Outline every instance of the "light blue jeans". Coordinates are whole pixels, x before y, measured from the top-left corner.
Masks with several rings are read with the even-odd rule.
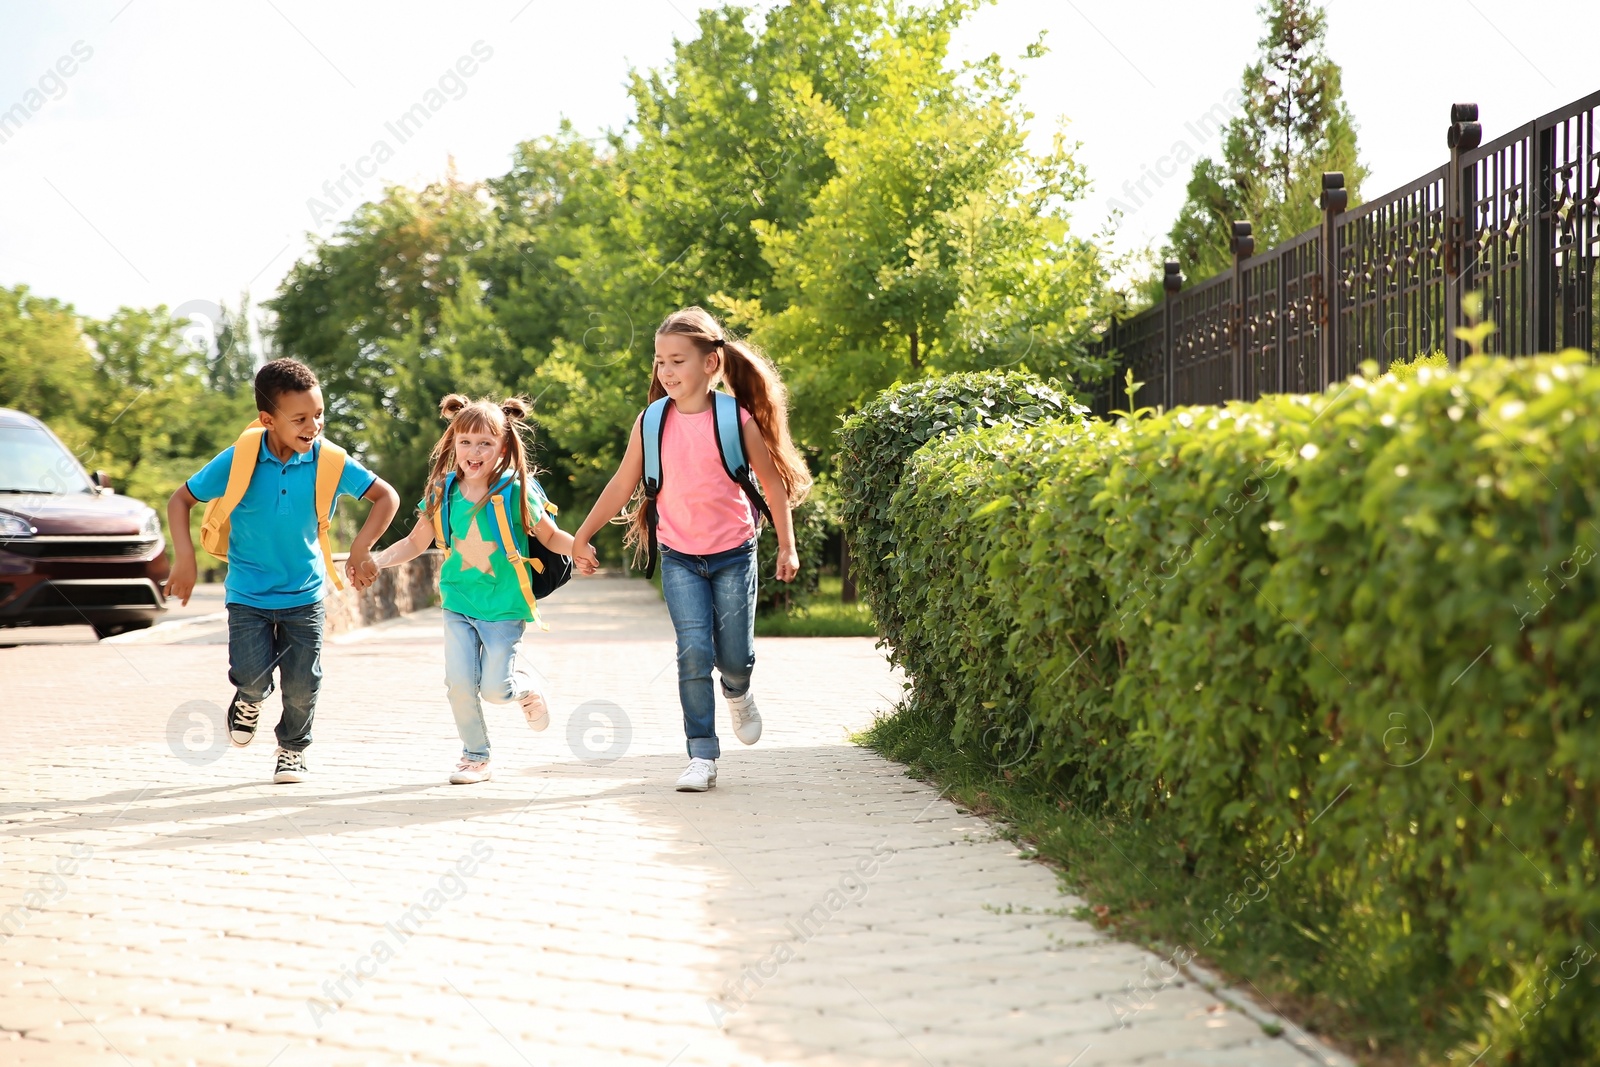
[[[737,548],[701,557],[661,547],[662,589],[676,633],[680,701],[683,712],[688,755],[715,760],[720,757],[720,743],[715,730],[715,696],[711,679],[713,664],[721,674],[721,688],[725,696],[737,696],[749,690],[755,657],[753,628],[757,590],[756,544],[754,539]]]
[[[522,620],[484,621],[444,609],[446,688],[466,758],[487,760],[491,751],[480,699],[499,704],[513,703],[542,688],[522,653],[521,640],[526,625]]]

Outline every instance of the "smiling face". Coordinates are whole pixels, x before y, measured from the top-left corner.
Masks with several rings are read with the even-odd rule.
[[[667,394],[676,403],[704,396],[709,391],[720,362],[716,351],[702,353],[697,342],[682,334],[659,334],[656,338],[655,373]]]
[[[474,482],[486,479],[494,472],[505,447],[504,440],[487,426],[455,433],[453,444],[457,468],[462,478]]]
[[[290,452],[303,454],[310,451],[315,440],[324,427],[324,408],[322,395],[319,386],[303,391],[286,391],[276,395],[274,412],[260,411],[259,417],[267,432],[269,448],[282,457]]]

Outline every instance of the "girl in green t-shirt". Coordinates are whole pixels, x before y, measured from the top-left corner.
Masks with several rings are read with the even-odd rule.
[[[489,742],[480,699],[496,703],[519,703],[531,728],[544,731],[549,725],[548,707],[521,655],[521,639],[527,623],[540,621],[516,571],[522,564],[507,558],[502,518],[518,556],[526,556],[529,531],[547,548],[562,555],[571,555],[574,541],[547,513],[545,500],[530,471],[525,402],[519,398],[470,401],[454,393],[441,401],[441,416],[451,421],[431,454],[427,493],[418,506],[418,519],[409,536],[374,557],[380,568],[396,566],[415,558],[437,539],[448,546],[440,575],[446,651],[446,687],[463,746],[461,761],[449,780],[453,784],[474,784],[491,778]]]

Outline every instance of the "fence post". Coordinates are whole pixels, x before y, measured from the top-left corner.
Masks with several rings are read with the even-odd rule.
[[[1171,410],[1178,405],[1175,395],[1174,360],[1175,339],[1174,334],[1176,297],[1182,286],[1183,281],[1179,261],[1167,260],[1164,264],[1162,285],[1164,293],[1163,306],[1163,337],[1164,371],[1163,404],[1166,410]],[[1128,410],[1133,410],[1130,403]]]
[[[1233,345],[1231,383],[1232,399],[1245,400],[1245,364],[1249,347],[1247,339],[1246,314],[1247,299],[1244,290],[1244,273],[1241,264],[1254,253],[1254,240],[1251,223],[1247,220],[1234,220],[1232,224],[1232,243],[1233,265],[1231,309],[1229,319]]]
[[[1474,241],[1470,184],[1462,173],[1460,158],[1462,153],[1478,146],[1481,140],[1481,127],[1476,103],[1458,103],[1451,106],[1451,123],[1447,135],[1447,143],[1451,153],[1445,187],[1444,349],[1451,368],[1459,366],[1462,343],[1455,334],[1463,324],[1461,298],[1472,286],[1470,275],[1472,257],[1467,251]]]
[[[1344,211],[1349,201],[1343,172],[1323,172],[1319,205],[1323,211],[1321,242],[1322,255],[1323,327],[1319,333],[1319,380],[1316,387],[1319,392],[1331,384],[1340,355],[1337,343],[1339,316],[1339,277],[1337,216]]]

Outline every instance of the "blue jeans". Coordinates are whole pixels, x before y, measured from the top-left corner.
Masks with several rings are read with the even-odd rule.
[[[520,620],[484,621],[444,609],[446,688],[466,758],[488,760],[490,747],[480,699],[499,704],[518,702],[530,693],[542,690],[520,648],[526,623]]]
[[[229,680],[236,688],[235,699],[257,704],[273,691],[273,671],[276,666],[282,688],[282,714],[275,731],[279,747],[293,751],[303,751],[312,743],[312,724],[322,676],[321,655],[325,617],[324,603],[320,602],[291,608],[268,609],[235,603],[227,604],[229,631]]]
[[[725,696],[736,696],[748,691],[755,658],[753,629],[757,588],[756,543],[754,539],[739,547],[705,556],[691,555],[664,547],[660,548],[662,588],[676,634],[680,701],[683,709],[687,753],[692,757],[719,759],[721,746],[715,732],[715,698],[710,676],[714,664],[721,676],[721,687]]]

